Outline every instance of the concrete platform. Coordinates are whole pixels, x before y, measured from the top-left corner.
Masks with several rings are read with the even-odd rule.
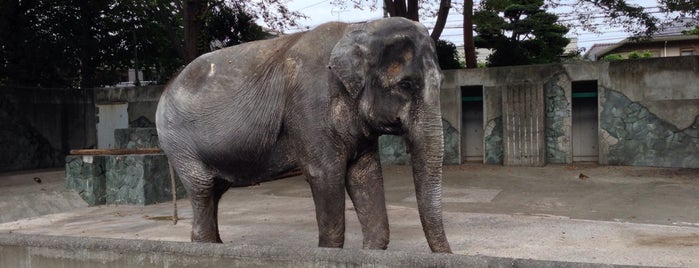
[[[361,230],[348,198],[346,218],[347,225],[345,251],[316,250],[317,234],[314,211],[309,187],[300,176],[252,187],[232,189],[223,196],[220,211],[221,235],[225,245],[215,245],[209,250],[278,249],[324,258],[350,253],[374,266],[409,264],[413,266],[460,266],[464,264],[501,267],[604,267],[620,265],[645,266],[699,267],[699,169],[679,169],[582,165],[550,165],[542,168],[493,166],[476,164],[446,167],[444,177],[444,215],[447,234],[456,257],[424,257],[425,262],[400,262],[396,260],[430,255],[420,225],[416,207],[410,168],[403,166],[384,167],[386,194],[392,240],[386,253],[361,251]],[[185,199],[178,203],[181,220],[176,226],[169,219],[172,209],[169,203],[146,206],[111,206],[91,207],[76,205],[52,209],[42,215],[31,214],[21,219],[0,217],[0,245],[21,245],[58,236],[75,237],[70,239],[54,239],[62,242],[87,239],[93,242],[73,242],[82,245],[93,243],[121,244],[118,239],[137,239],[134,244],[169,248],[171,244],[200,247],[190,243],[175,243],[188,241],[191,224],[191,208]],[[0,208],[3,214],[19,215],[21,207],[11,205],[29,194],[53,196],[22,201],[29,207],[40,207],[52,202],[72,203],[81,197],[52,184],[62,184],[60,170],[42,174],[46,179],[40,184],[33,181],[34,173],[18,174],[0,174]],[[358,263],[354,260],[346,262],[351,266]],[[295,263],[306,267],[310,263]],[[380,262],[384,258],[393,262]]]

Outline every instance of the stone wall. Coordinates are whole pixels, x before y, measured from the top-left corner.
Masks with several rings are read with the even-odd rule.
[[[380,155],[381,163],[387,165],[406,165],[410,164],[411,159],[402,137],[393,135],[382,135],[379,140]],[[443,163],[447,165],[453,165],[460,164],[459,145],[459,132],[447,121],[443,119],[442,121],[444,133],[444,154]]]
[[[570,82],[565,75],[557,75],[544,83],[544,89],[546,100],[546,143],[547,155],[546,159],[548,163],[568,163],[572,162],[572,154],[570,141],[571,133],[571,117],[572,119]]]
[[[129,126],[135,128],[154,128],[156,107],[164,86],[150,86],[150,87],[79,89],[60,89],[14,88],[0,87],[0,148],[0,171],[5,171],[60,167],[64,165],[65,157],[71,149],[97,148],[95,104],[122,102],[128,102]]]
[[[546,162],[551,163],[572,163],[571,124],[571,81],[594,80],[598,81],[599,123],[599,164],[677,167],[699,167],[699,85],[699,55],[670,58],[658,58],[612,62],[594,62],[490,68],[446,71],[441,96],[442,113],[445,132],[445,164],[458,164],[461,160],[461,86],[483,86],[484,108],[484,163],[502,164],[506,146],[503,142],[502,93],[511,84],[539,84],[545,95],[546,135]],[[78,148],[94,148],[96,144],[95,103],[127,102],[130,128],[153,128],[155,120],[154,116],[163,86],[148,87],[84,90],[0,89],[0,147],[0,171],[58,167],[62,166],[68,150]],[[389,164],[406,164],[409,160],[400,137],[382,137],[380,141],[382,162]],[[149,146],[158,142],[129,136],[125,146]]]
[[[111,204],[147,205],[172,200],[172,187],[169,175],[169,166],[165,154],[143,154],[131,155],[70,155],[66,157],[66,188],[76,190],[85,202],[91,206]],[[175,180],[178,199],[185,196],[185,191],[179,180]]]
[[[103,88],[94,90],[95,104],[121,103],[128,102],[128,108],[129,128],[151,128],[155,127],[155,113],[160,96],[164,88],[161,84],[156,86],[133,87],[119,88]]]
[[[106,204],[106,174],[105,169],[107,156],[101,155],[92,156],[70,155],[65,158],[66,172],[66,189],[74,189],[86,203],[91,206]]]
[[[674,167],[690,167],[695,168],[699,167],[699,117],[696,117],[690,126],[680,129],[674,124],[663,119],[638,102],[633,102],[625,95],[615,90],[605,89],[600,101],[603,105],[600,117],[600,130],[606,153],[605,162],[611,165],[653,166]]]
[[[146,148],[158,148],[159,146],[157,131],[155,128],[129,128],[125,129],[116,129],[114,134],[115,136],[115,148],[125,148],[129,149]]]
[[[572,82],[594,80],[598,85],[598,120],[599,164],[699,168],[699,55],[669,58],[657,58],[611,62],[594,62],[524,66],[445,71],[445,80],[442,91],[457,91],[462,86],[484,86],[484,163],[501,164],[506,146],[503,142],[502,111],[502,93],[509,85],[527,83],[539,84],[545,95],[545,108],[546,122],[546,162],[551,163],[573,163],[572,138]]]
[[[0,149],[0,171],[22,170],[59,167],[63,165],[66,154],[73,148],[90,148],[96,146],[95,113],[92,91],[88,90],[64,89],[6,88],[0,87]]]

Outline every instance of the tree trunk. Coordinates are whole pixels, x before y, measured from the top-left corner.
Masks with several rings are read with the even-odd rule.
[[[473,24],[472,20],[473,14],[473,0],[464,0],[463,26],[464,38],[464,52],[465,58],[466,68],[477,68],[476,54],[474,41],[473,34]]]
[[[436,45],[441,35],[446,23],[449,11],[451,7],[451,0],[441,0],[434,27],[431,36]]]
[[[205,0],[184,0],[183,3],[182,8],[184,31],[185,62],[189,63],[201,54],[199,50],[198,44],[204,25],[204,15],[207,9],[207,5]]]
[[[387,13],[392,17],[404,17],[414,21],[419,21],[419,5],[418,0],[384,0],[384,6]]]

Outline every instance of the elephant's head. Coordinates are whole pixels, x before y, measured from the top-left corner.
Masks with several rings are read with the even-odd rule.
[[[433,252],[451,252],[445,235],[442,222],[441,195],[442,162],[443,154],[443,136],[440,106],[440,90],[442,75],[436,57],[435,46],[425,27],[418,23],[402,18],[392,18],[361,24],[355,24],[348,27],[348,31],[333,49],[329,66],[342,83],[350,96],[356,100],[359,117],[374,133],[403,135],[411,152],[413,173],[420,219],[429,245]]]

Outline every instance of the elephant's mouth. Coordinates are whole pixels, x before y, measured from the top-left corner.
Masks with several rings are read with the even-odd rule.
[[[397,135],[402,135],[406,132],[404,129],[404,125],[400,117],[395,117],[395,118],[391,123],[387,125],[387,130],[388,130],[386,134]]]
[[[391,135],[396,135],[401,136],[406,133],[405,126],[402,121],[399,117],[395,117],[394,120],[391,120],[387,122],[385,122],[381,124],[377,127],[377,131],[382,135],[386,134]]]

